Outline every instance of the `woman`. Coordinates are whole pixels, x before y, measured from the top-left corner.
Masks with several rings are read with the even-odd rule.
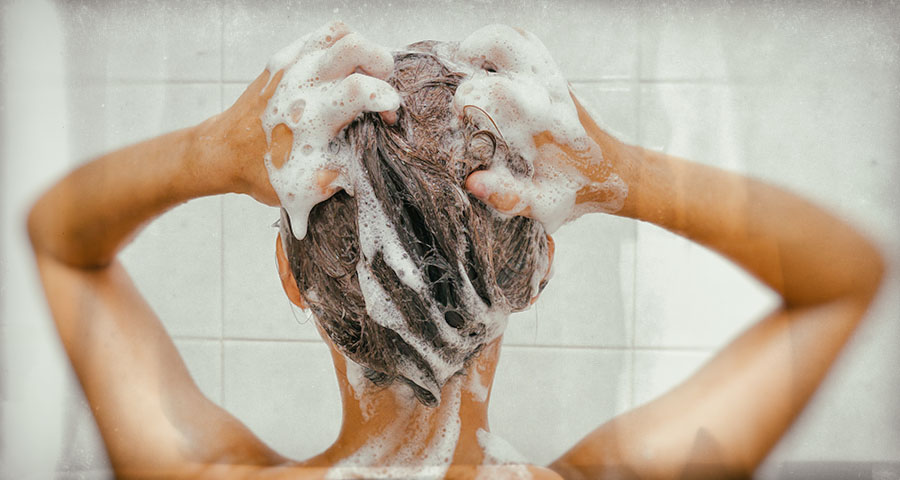
[[[479,200],[504,213],[537,217],[536,229],[553,222],[539,195],[555,185],[543,174],[561,170],[584,181],[567,192],[579,212],[611,213],[654,223],[710,247],[737,263],[782,295],[782,306],[735,340],[685,383],[659,399],[600,426],[547,468],[523,465],[496,453],[487,428],[489,390],[499,351],[499,338],[489,335],[449,363],[461,366],[451,374],[428,379],[387,363],[397,355],[382,355],[380,363],[348,347],[328,322],[318,321],[332,350],[344,404],[344,422],[337,442],[322,454],[298,463],[275,454],[232,416],[202,396],[191,379],[169,338],[116,259],[116,252],[144,224],[171,207],[195,197],[228,192],[246,193],[271,206],[285,203],[271,183],[272,169],[284,168],[306,139],[300,129],[271,126],[271,144],[259,119],[287,73],[274,69],[261,75],[231,109],[193,128],[179,131],[103,156],[69,175],[39,199],[29,218],[29,230],[46,292],[61,337],[93,411],[115,470],[122,477],[207,476],[213,478],[264,476],[292,478],[411,476],[466,478],[475,475],[592,478],[606,475],[644,478],[749,476],[803,407],[866,310],[879,285],[883,262],[869,242],[837,219],[791,194],[740,176],[624,144],[602,131],[575,101],[569,111],[591,141],[568,141],[564,131],[531,134],[534,164],[511,176],[495,168],[494,160],[468,165],[461,176],[476,208]],[[365,101],[369,94],[382,94],[395,67],[381,49],[357,39],[341,42],[350,34],[343,25],[331,25],[313,35],[319,79],[350,106],[330,116],[329,142],[362,111],[379,111],[381,120],[365,115],[370,125],[382,122],[384,132],[401,125],[410,113]],[[514,77],[516,61],[532,52],[527,34],[500,28],[477,37],[464,59],[486,86]],[[324,303],[305,286],[302,245],[328,226],[315,227],[317,211],[311,208],[308,235],[297,235],[298,214],[286,217],[276,247],[285,293],[301,307],[309,303],[320,317]],[[493,134],[490,156],[498,154],[497,137],[520,143],[514,111],[524,111],[511,94],[486,116],[497,125],[479,121],[478,129]],[[342,171],[316,170],[310,183],[323,211],[338,200]],[[526,284],[542,280],[541,255],[551,255],[540,236],[532,243]],[[526,50],[508,47],[517,34],[524,38]],[[358,121],[349,127],[349,137],[366,125]],[[268,152],[272,160],[268,170],[261,158]],[[521,298],[508,309],[522,308]],[[512,144],[520,152],[530,145]]]

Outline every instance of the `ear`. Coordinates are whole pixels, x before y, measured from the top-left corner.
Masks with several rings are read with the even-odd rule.
[[[280,234],[276,236],[276,257],[279,274],[283,289],[291,302],[303,309],[308,308],[301,295],[288,260],[286,256]]]

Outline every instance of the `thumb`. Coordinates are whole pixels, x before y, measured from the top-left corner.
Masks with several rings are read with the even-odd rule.
[[[520,180],[514,178],[507,172],[501,172],[490,170],[481,170],[473,173],[467,177],[465,185],[466,189],[477,198],[502,213],[513,215],[531,216],[531,209],[521,194],[527,190],[527,186]]]

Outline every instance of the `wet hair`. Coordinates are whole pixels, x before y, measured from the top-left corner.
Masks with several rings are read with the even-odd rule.
[[[455,70],[445,53],[447,43],[419,42],[394,55],[395,70],[389,81],[402,98],[397,124],[389,126],[376,114],[366,113],[347,127],[344,145],[358,159],[380,207],[389,220],[405,256],[411,259],[426,287],[418,290],[400,278],[411,273],[394,271],[380,250],[367,259],[360,244],[357,199],[343,191],[312,208],[306,236],[300,241],[293,236],[284,210],[281,225],[285,250],[300,291],[324,332],[344,355],[364,367],[365,377],[379,386],[402,380],[411,386],[418,400],[429,407],[439,404],[441,386],[490,340],[499,336],[509,312],[525,309],[542,286],[547,267],[547,239],[542,225],[528,218],[502,216],[465,192],[464,183],[468,174],[502,160],[513,172],[528,173],[528,165],[505,144],[497,130],[480,128],[468,115],[460,119],[452,106],[454,92],[466,75]],[[374,280],[402,319],[400,328],[375,321],[377,317],[367,305],[358,272],[364,272],[366,282]]]

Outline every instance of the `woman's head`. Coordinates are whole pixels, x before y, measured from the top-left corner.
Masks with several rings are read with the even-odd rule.
[[[353,196],[342,191],[312,209],[305,238],[298,241],[290,231],[290,223],[283,211],[281,236],[298,289],[323,330],[342,353],[365,368],[367,378],[379,385],[401,380],[412,386],[418,399],[429,406],[439,403],[441,386],[488,342],[501,335],[508,313],[526,308],[539,290],[548,268],[546,235],[540,224],[524,217],[502,217],[466,193],[463,187],[467,174],[500,161],[527,174],[527,164],[507,147],[498,133],[478,128],[467,114],[462,119],[452,107],[454,92],[465,74],[455,71],[448,56],[437,53],[448,45],[422,41],[395,55],[395,72],[389,81],[403,98],[397,125],[388,126],[375,114],[364,114],[346,128],[346,140],[340,148],[349,148],[358,162],[359,178]]]

